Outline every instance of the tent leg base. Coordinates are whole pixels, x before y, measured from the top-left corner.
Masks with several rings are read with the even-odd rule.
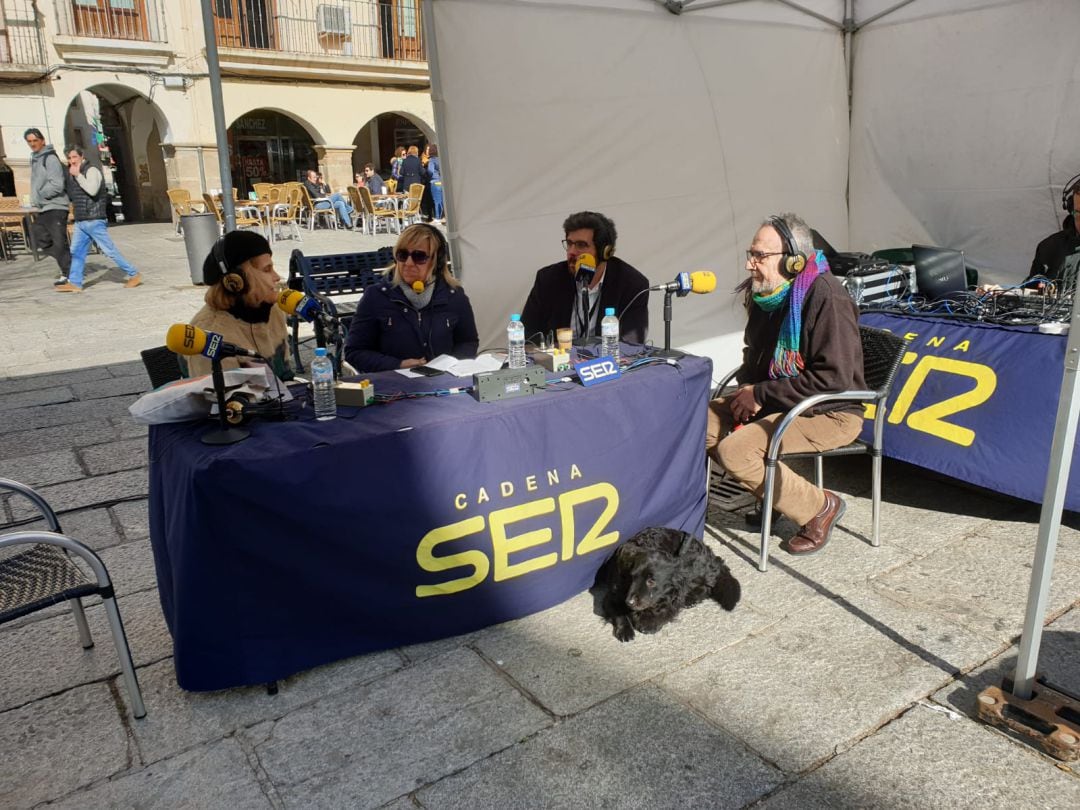
[[[1019,698],[1010,692],[995,686],[988,687],[979,694],[977,704],[980,719],[992,725],[1009,729],[1037,744],[1044,752],[1057,759],[1070,762],[1080,760],[1080,700],[1039,682],[1030,700]]]

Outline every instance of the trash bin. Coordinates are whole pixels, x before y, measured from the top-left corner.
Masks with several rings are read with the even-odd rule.
[[[203,269],[203,264],[206,257],[211,251],[220,234],[219,228],[216,216],[211,213],[192,213],[181,215],[180,219],[187,255],[192,284],[204,284]]]

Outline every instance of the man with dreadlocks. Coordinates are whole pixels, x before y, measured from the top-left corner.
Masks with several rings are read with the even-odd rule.
[[[736,290],[745,292],[748,320],[744,335],[743,362],[736,376],[738,390],[709,403],[706,448],[712,459],[760,500],[763,496],[764,458],[772,434],[785,412],[810,395],[865,388],[856,305],[829,269],[823,253],[814,250],[811,231],[804,221],[791,213],[768,218],[757,231],[745,262],[749,276]],[[776,470],[774,508],[802,528],[781,547],[793,555],[811,555],[823,549],[846,506],[836,493],[818,488],[781,463]],[[850,402],[830,402],[804,412],[785,433],[781,452],[812,452],[844,446],[856,438],[862,427],[862,405]]]

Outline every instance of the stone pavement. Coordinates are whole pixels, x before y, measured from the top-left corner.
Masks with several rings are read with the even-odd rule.
[[[743,586],[743,600],[730,615],[711,603],[693,609],[659,634],[620,645],[594,615],[587,593],[543,613],[460,637],[350,659],[292,676],[273,697],[260,687],[194,695],[176,687],[148,539],[145,429],[130,422],[125,408],[148,384],[136,352],[161,343],[168,323],[185,320],[200,306],[201,292],[189,284],[183,247],[166,225],[129,225],[113,231],[118,244],[148,278],[144,288],[124,290],[117,270],[96,272],[80,298],[52,293],[49,261],[7,263],[0,377],[0,474],[39,487],[69,533],[99,550],[115,581],[149,715],[132,721],[100,603],[87,608],[97,647],[81,651],[70,616],[58,607],[0,628],[0,807],[140,807],[635,808],[980,808],[1080,806],[1080,777],[1075,770],[975,719],[975,695],[1013,671],[1039,516],[1036,507],[939,479],[904,464],[886,463],[881,548],[870,548],[869,467],[864,458],[826,462],[827,481],[848,501],[848,511],[824,554],[796,560],[775,548],[768,574],[755,571],[756,540],[739,514],[710,512],[705,540],[729,562]],[[1055,683],[1080,693],[1080,520],[1069,514],[1062,529],[1040,668]],[[304,250],[329,252],[373,246],[376,241],[353,233],[306,234]],[[23,506],[4,500],[3,521],[26,515]],[[274,250],[284,272],[291,242]],[[781,520],[778,537],[793,530]]]

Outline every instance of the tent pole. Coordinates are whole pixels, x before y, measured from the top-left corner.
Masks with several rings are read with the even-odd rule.
[[[202,0],[201,5],[212,106],[213,109],[221,186],[221,201],[225,233],[231,232],[236,229],[235,212],[232,196],[232,182],[225,116],[221,88],[221,77],[213,13],[211,7],[211,0]]]
[[[1080,314],[1074,308],[1065,353],[1064,372],[1055,425],[1041,512],[1039,530],[1025,617],[1014,678],[1013,695],[1024,700],[1031,700],[1045,614],[1047,609],[1053,565],[1076,436],[1080,387]]]
[[[457,223],[453,196],[452,167],[450,144],[446,141],[445,107],[438,61],[438,56],[433,9],[433,0],[422,0],[422,18],[424,37],[424,44],[428,61],[434,122],[439,152],[440,170],[442,177],[444,200],[444,212],[448,225],[447,239],[454,275],[461,280],[465,271],[461,263],[458,247],[458,240],[453,225]]]

